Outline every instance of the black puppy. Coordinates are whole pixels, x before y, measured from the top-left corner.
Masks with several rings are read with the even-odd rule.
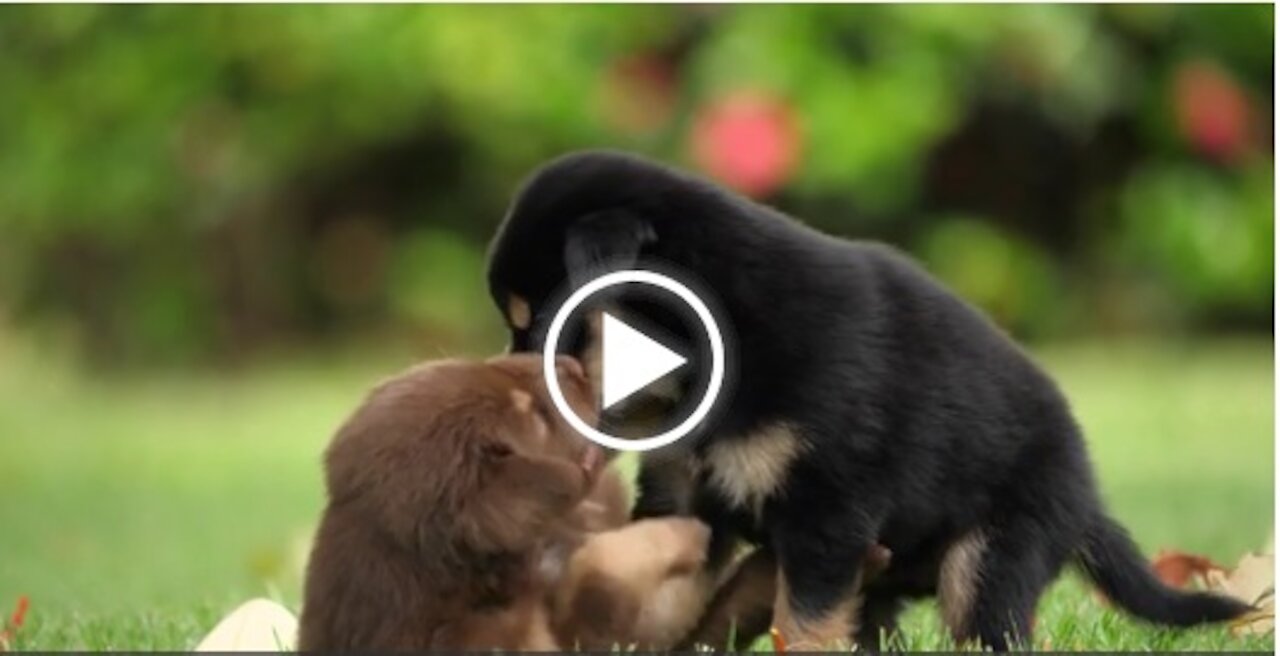
[[[737,387],[711,428],[687,438],[695,474],[692,511],[713,526],[716,549],[725,554],[738,535],[772,550],[781,568],[773,622],[792,646],[816,647],[851,639],[874,646],[906,598],[936,593],[953,636],[1002,650],[1028,636],[1037,599],[1066,563],[1072,560],[1117,604],[1148,620],[1179,626],[1228,619],[1248,610],[1236,600],[1166,588],[1154,578],[1132,540],[1102,507],[1081,434],[1059,389],[999,328],[905,257],[885,246],[833,238],[695,177],[620,153],[594,152],[565,156],[540,169],[523,187],[490,248],[490,291],[509,322],[514,350],[539,349],[559,294],[600,272],[650,260],[692,273],[711,290],[736,335]],[[638,515],[681,512],[682,500],[669,489],[681,478],[645,462]],[[894,553],[889,569],[863,590],[855,564],[877,540]],[[855,600],[860,591],[867,596],[859,612]]]

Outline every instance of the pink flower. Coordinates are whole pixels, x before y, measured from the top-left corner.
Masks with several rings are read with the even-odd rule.
[[[772,193],[785,184],[795,171],[800,155],[800,133],[796,117],[784,100],[766,93],[741,91],[718,98],[698,111],[692,130],[692,148],[695,161],[712,176],[747,195],[759,197]]]
[[[1225,71],[1216,65],[1206,61],[1193,61],[1180,66],[1175,75],[1173,90],[1173,100],[1179,132],[1193,147],[1207,157],[1226,162],[1236,161],[1248,149],[1252,116],[1252,108],[1246,95],[1234,79]]]

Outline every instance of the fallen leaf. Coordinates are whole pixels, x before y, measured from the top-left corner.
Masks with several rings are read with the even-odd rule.
[[[1207,578],[1209,589],[1222,592],[1236,598],[1255,605],[1274,593],[1274,561],[1272,556],[1253,553],[1249,553],[1242,558],[1231,572],[1211,572]]]
[[[1151,564],[1157,577],[1164,583],[1172,587],[1183,588],[1193,583],[1201,587],[1206,586],[1210,573],[1225,574],[1225,569],[1204,556],[1184,552],[1176,550],[1161,550]]]
[[[1269,541],[1264,551],[1245,554],[1233,568],[1227,569],[1204,556],[1173,550],[1162,550],[1151,564],[1158,578],[1167,585],[1180,588],[1192,586],[1241,600],[1253,606],[1254,610],[1230,622],[1228,626],[1234,635],[1259,635],[1274,631],[1275,596],[1273,542]]]
[[[1264,635],[1274,631],[1275,620],[1274,615],[1274,599],[1267,604],[1265,609],[1250,612],[1232,621],[1229,625],[1229,629],[1233,636]]]
[[[295,648],[298,623],[293,613],[278,603],[265,599],[254,599],[241,605],[221,620],[195,648],[195,652],[234,652],[247,651],[268,652],[291,651]]]
[[[1234,569],[1229,572],[1209,574],[1208,589],[1239,599],[1254,606],[1255,610],[1231,622],[1229,626],[1234,635],[1258,635],[1274,631],[1275,594],[1274,581],[1274,558],[1271,554],[1249,553],[1242,557]]]

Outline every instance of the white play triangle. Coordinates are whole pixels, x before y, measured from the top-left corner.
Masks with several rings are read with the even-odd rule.
[[[602,335],[603,364],[602,369],[602,406],[607,409],[658,379],[685,364],[688,360],[605,312],[603,316]]]

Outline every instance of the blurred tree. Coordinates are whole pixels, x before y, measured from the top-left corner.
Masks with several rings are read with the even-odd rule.
[[[1190,326],[1270,328],[1273,281],[1272,7],[1266,6],[297,6],[56,6],[0,7],[0,303],[27,325],[75,334],[89,354],[105,361],[190,359],[298,337],[402,329],[450,349],[491,345],[501,331],[483,293],[482,247],[520,178],[544,159],[581,146],[617,146],[692,166],[838,234],[886,239],[919,253],[930,267],[1022,336],[1117,328],[1164,329],[1171,315]],[[1136,308],[1121,324],[1080,299]]]

